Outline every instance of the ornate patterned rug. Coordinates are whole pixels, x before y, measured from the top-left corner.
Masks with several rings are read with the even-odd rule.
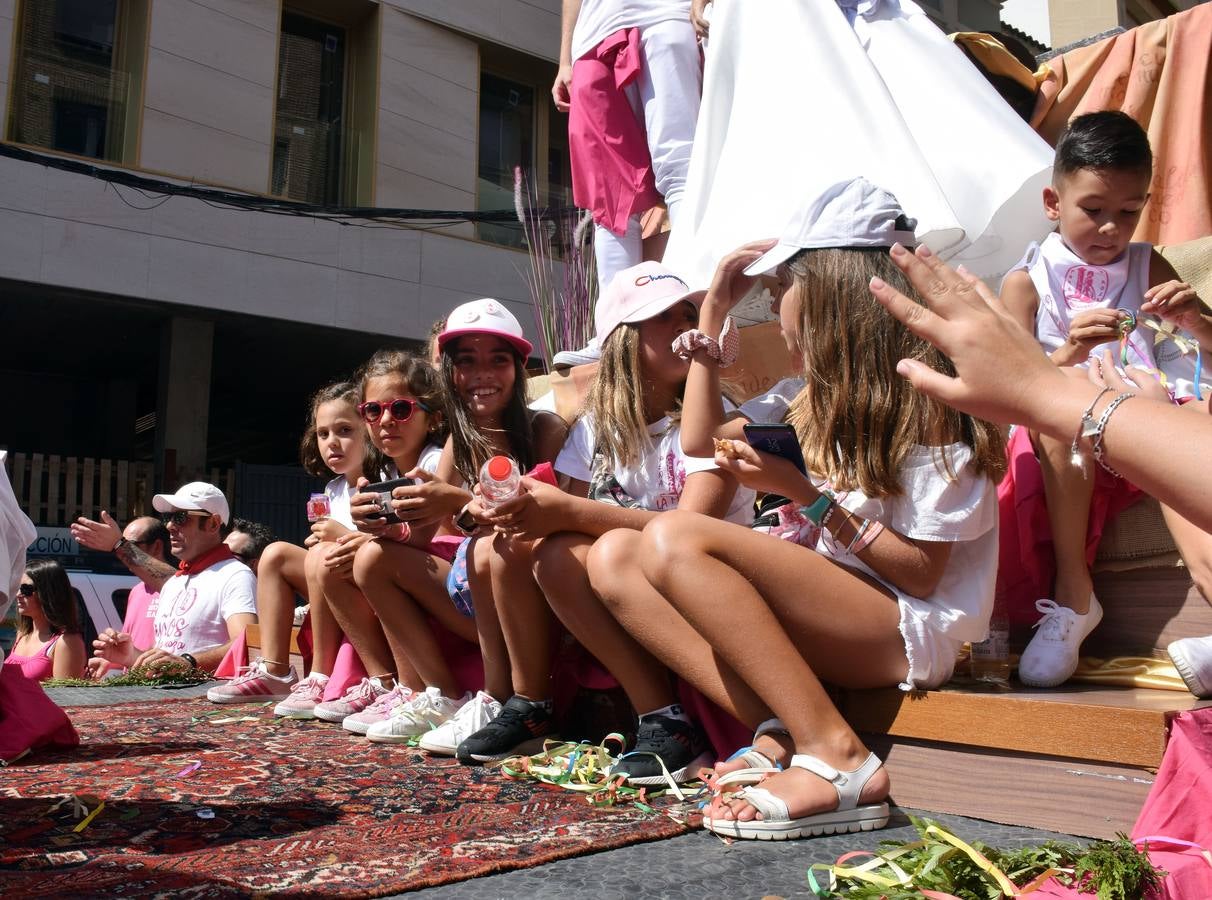
[[[192,897],[240,897],[274,892],[283,896],[380,896],[674,835],[685,829],[667,816],[629,808],[595,809],[579,794],[507,780],[495,771],[466,767],[403,747],[372,744],[327,723],[274,719],[267,706],[216,706],[200,699],[69,709],[84,744],[73,753],[43,753],[0,773],[0,895],[15,897],[150,897],[167,893]]]

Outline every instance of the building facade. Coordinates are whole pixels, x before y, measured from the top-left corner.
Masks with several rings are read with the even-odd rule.
[[[290,462],[312,389],[345,376],[376,347],[424,342],[434,321],[467,298],[496,296],[533,330],[519,227],[468,223],[460,212],[512,208],[514,167],[522,168],[544,202],[569,203],[566,132],[549,99],[559,41],[559,0],[12,0],[0,0],[0,114],[5,148],[39,154],[35,161],[0,154],[0,323],[24,337],[0,365],[8,389],[0,397],[1,443],[17,451],[127,459],[157,457],[169,481],[239,457],[259,462]],[[57,165],[63,161],[263,198],[336,206],[448,211],[441,219],[339,222],[278,214],[119,185]],[[46,416],[46,396],[56,396],[57,415]]]

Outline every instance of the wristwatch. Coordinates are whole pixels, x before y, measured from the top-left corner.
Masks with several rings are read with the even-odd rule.
[[[198,667],[197,659],[189,653],[184,652],[177,655],[182,659],[187,662],[192,670],[196,670]]]
[[[463,507],[459,514],[455,519],[455,525],[466,535],[471,536],[478,530],[479,524],[469,510],[470,503]]]
[[[814,502],[802,508],[803,515],[819,527],[835,502],[834,498],[826,492],[822,492]]]

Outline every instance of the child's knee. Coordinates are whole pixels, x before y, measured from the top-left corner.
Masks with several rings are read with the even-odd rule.
[[[353,565],[353,573],[355,582],[361,587],[365,581],[373,579],[386,561],[384,548],[378,540],[371,540],[364,543],[355,553]]]
[[[295,549],[295,546],[284,541],[277,541],[270,544],[261,555],[259,563],[259,570],[263,575],[272,572],[280,572]]]
[[[641,538],[640,533],[632,530],[620,529],[606,533],[595,541],[588,554],[586,569],[592,586],[596,591],[609,593],[612,586],[628,570],[634,571],[638,563],[638,555]]]
[[[566,583],[569,578],[584,577],[585,565],[575,549],[586,545],[588,539],[584,536],[567,533],[562,533],[542,539],[533,549],[533,573],[538,583],[545,591],[552,587]]]

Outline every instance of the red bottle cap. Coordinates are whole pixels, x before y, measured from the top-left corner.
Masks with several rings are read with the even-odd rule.
[[[498,455],[491,458],[487,464],[488,474],[496,481],[504,481],[509,477],[513,468],[513,462],[509,457]]]

